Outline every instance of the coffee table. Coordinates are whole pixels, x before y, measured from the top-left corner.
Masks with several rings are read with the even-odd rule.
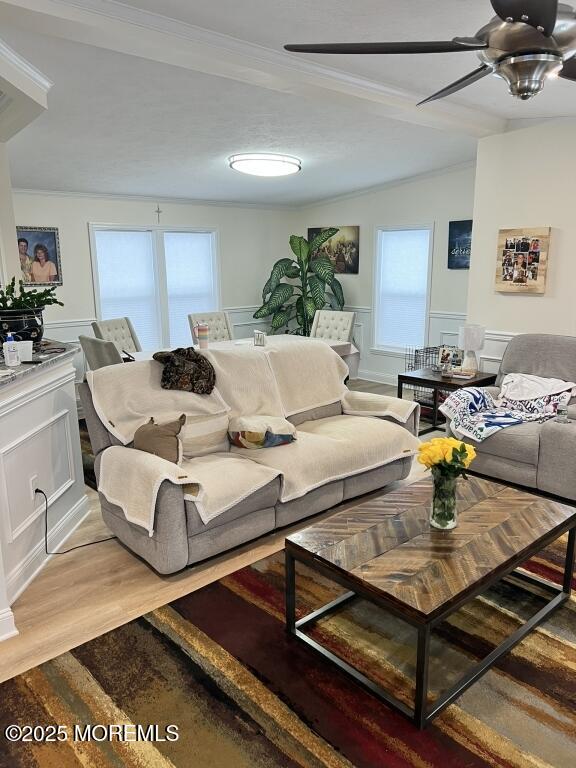
[[[569,599],[575,560],[576,508],[480,478],[472,477],[458,482],[459,526],[452,531],[436,531],[429,526],[428,517],[433,484],[427,479],[339,512],[286,538],[286,629],[349,674],[368,690],[423,728],[549,615]],[[514,579],[550,597],[541,609],[446,692],[429,705],[428,682],[431,632],[440,622],[514,570]],[[305,633],[305,629],[359,597],[368,600],[415,626],[418,633],[414,708],[409,707]],[[350,591],[303,618],[296,619],[295,561],[301,562]],[[516,568],[566,532],[569,532],[562,587]]]

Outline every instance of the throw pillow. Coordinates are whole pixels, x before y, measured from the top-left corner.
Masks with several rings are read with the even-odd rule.
[[[179,434],[186,421],[186,417],[183,413],[176,421],[163,424],[156,424],[152,418],[135,432],[134,439],[134,448],[156,455],[172,463],[179,464],[182,459],[182,445]]]
[[[189,458],[198,457],[217,452],[228,452],[230,448],[227,435],[229,418],[227,414],[203,418],[189,417],[180,435],[182,441],[184,457]]]
[[[285,419],[278,417],[257,415],[250,417],[239,417],[230,419],[228,430],[228,435],[231,443],[236,447],[251,449],[258,449],[275,447],[292,443],[296,438],[296,427]]]
[[[188,391],[198,394],[210,394],[215,387],[215,372],[211,363],[203,356],[191,348],[178,348],[172,351],[156,352],[152,358],[164,365],[161,380],[161,388],[170,389]]]

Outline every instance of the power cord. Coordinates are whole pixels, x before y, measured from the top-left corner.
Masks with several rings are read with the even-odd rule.
[[[33,494],[41,494],[44,498],[45,504],[44,527],[44,541],[45,553],[48,555],[55,555],[66,554],[75,550],[95,544],[106,542],[118,538],[115,536],[109,537],[92,542],[88,542],[80,545],[75,546],[65,550],[56,552],[52,552],[48,550],[48,498],[46,494],[42,489],[36,488]]]

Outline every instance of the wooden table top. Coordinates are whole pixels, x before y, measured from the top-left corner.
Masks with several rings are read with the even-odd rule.
[[[313,563],[318,562],[344,575],[352,590],[356,583],[383,602],[421,622],[430,621],[471,594],[484,583],[494,581],[576,524],[576,508],[479,478],[470,477],[458,481],[458,527],[451,531],[437,531],[429,525],[429,513],[432,496],[432,482],[429,478],[336,514],[286,538],[286,548],[299,559]]]
[[[403,372],[398,375],[405,383],[409,382],[424,385],[442,385],[448,388],[458,388],[476,386],[488,386],[494,383],[496,379],[496,374],[479,371],[473,378],[457,378],[450,376],[444,376],[439,372],[435,371],[431,368],[424,368],[416,370]]]

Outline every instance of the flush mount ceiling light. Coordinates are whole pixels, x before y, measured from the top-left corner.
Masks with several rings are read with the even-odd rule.
[[[236,154],[229,157],[228,161],[230,168],[246,174],[265,177],[271,177],[284,176],[294,174],[301,170],[301,159],[292,156],[266,153],[250,153],[246,154]]]

